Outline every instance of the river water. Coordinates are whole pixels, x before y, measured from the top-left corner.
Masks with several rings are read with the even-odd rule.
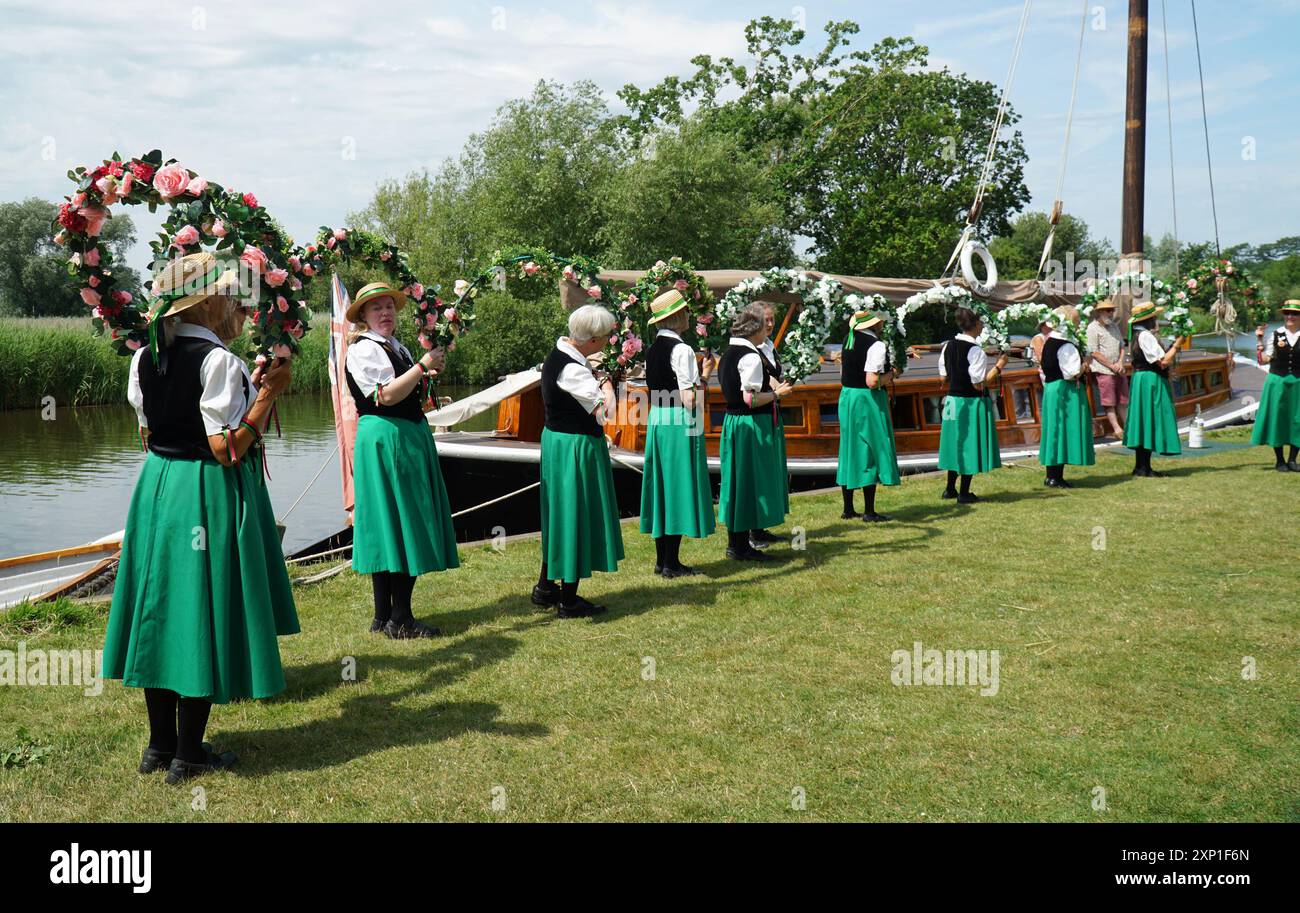
[[[124,405],[59,409],[52,420],[44,420],[39,411],[0,412],[0,558],[79,545],[121,530],[144,454],[140,451],[134,410]],[[284,396],[277,405],[284,437],[266,437],[270,479],[268,486],[276,516],[286,523],[285,550],[287,554],[339,530],[345,525],[332,410],[327,394]],[[496,426],[496,410],[487,411],[456,430],[490,430]],[[439,396],[463,397],[479,388],[440,386]],[[286,514],[319,471],[321,475],[286,520]]]

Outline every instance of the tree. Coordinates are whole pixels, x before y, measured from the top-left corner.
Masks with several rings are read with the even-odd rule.
[[[0,312],[26,317],[87,315],[88,311],[79,294],[80,288],[68,271],[69,252],[54,242],[53,221],[59,212],[56,204],[37,198],[30,198],[23,201],[0,204]],[[100,241],[111,251],[116,262],[123,263],[136,239],[134,226],[129,216],[118,214],[105,223]],[[118,267],[121,289],[138,296],[140,292],[139,275],[130,268]]]
[[[998,266],[999,277],[1005,279],[1037,279],[1042,251],[1051,227],[1049,214],[1044,212],[1027,212],[1013,220],[1009,236],[995,238],[988,246]],[[1091,263],[1095,274],[1100,263],[1117,259],[1117,254],[1107,239],[1092,240],[1086,221],[1066,213],[1060,219],[1053,244],[1052,259],[1062,264],[1061,275],[1067,281],[1078,278],[1078,271],[1070,275],[1065,268],[1071,256],[1076,265]],[[1053,275],[1049,266],[1048,277]]]
[[[791,235],[781,227],[782,209],[757,191],[763,180],[762,167],[741,151],[734,137],[717,134],[691,121],[676,129],[662,129],[648,149],[618,172],[601,202],[607,208],[600,237],[604,258],[611,266],[643,270],[661,259],[680,254],[698,269],[753,268],[794,265]]]

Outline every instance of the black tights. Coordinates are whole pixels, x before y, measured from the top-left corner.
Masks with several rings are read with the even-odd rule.
[[[1283,454],[1284,448],[1279,446],[1274,448],[1276,459],[1279,464],[1286,463],[1293,463],[1297,462],[1297,457],[1300,456],[1300,447],[1292,445],[1290,448],[1289,458],[1284,460]]]
[[[1135,448],[1135,470],[1151,470],[1152,451],[1147,448]]]
[[[863,486],[864,504],[864,513],[869,516],[875,513],[875,505],[876,485]],[[854,512],[853,507],[854,489],[841,486],[843,502],[844,514],[851,516]]]
[[[211,702],[201,698],[180,697],[176,692],[164,689],[145,688],[145,701],[150,727],[150,748],[163,753],[174,753],[175,757],[188,763],[204,763],[207,759],[202,743],[211,708]]]
[[[576,602],[577,598],[578,582],[568,582],[560,581],[560,599],[561,605],[570,606]],[[555,580],[550,576],[547,563],[542,561],[538,583],[539,587],[546,589],[554,588]]]
[[[1046,474],[1048,479],[1054,479],[1058,481],[1064,481],[1064,473],[1065,467],[1063,463],[1058,465],[1046,467]]]
[[[375,607],[375,620],[385,624],[392,619],[399,626],[412,621],[412,595],[416,578],[394,572],[377,572],[371,575]]]
[[[955,471],[947,471],[947,492],[953,492],[957,491],[957,482],[959,474]],[[972,477],[972,475],[960,475],[960,494],[969,494]]]
[[[656,553],[656,564],[660,567],[678,568],[682,566],[680,560],[680,548],[683,536],[679,535],[655,537]]]

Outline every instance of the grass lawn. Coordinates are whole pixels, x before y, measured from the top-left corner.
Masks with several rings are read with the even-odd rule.
[[[938,478],[910,478],[878,499],[896,522],[877,526],[841,520],[838,493],[795,498],[788,526],[806,529],[807,549],[772,548],[779,560],[758,567],[723,561],[724,533],[682,551],[707,577],[666,582],[652,575],[653,543],[625,525],[628,558],[621,572],[586,582],[583,593],[612,607],[599,619],[560,622],[528,603],[539,553],[536,541],[462,550],[462,569],[420,580],[416,614],[449,632],[441,641],[392,642],[368,633],[369,582],[350,573],[298,592],[303,634],[281,641],[289,690],[274,700],[215,707],[208,735],[242,757],[235,771],[201,779],[207,809],[196,812],[192,793],[134,772],[147,736],[141,694],[110,681],[95,698],[74,687],[0,687],[0,796],[2,820],[492,820],[1300,821],[1300,589],[1294,521],[1300,502],[1300,476],[1274,473],[1271,454],[1234,432],[1214,437],[1215,453],[1156,462],[1172,474],[1165,480],[1131,480],[1127,451],[1072,473],[1074,492],[1048,492],[1033,461],[975,480],[985,503],[966,509],[939,500]],[[998,692],[986,698],[977,686],[896,686],[892,653],[927,648],[1000,651]],[[102,646],[103,610],[36,625],[14,616],[0,626],[0,648],[95,649]],[[343,680],[347,658],[355,660],[356,681]],[[1256,678],[1243,677],[1245,657],[1253,657]]]

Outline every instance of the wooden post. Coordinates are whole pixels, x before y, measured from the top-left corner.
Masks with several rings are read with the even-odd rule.
[[[1144,193],[1148,52],[1148,0],[1129,0],[1126,114],[1122,209],[1121,272],[1145,270],[1144,233]],[[1131,307],[1131,296],[1124,295],[1116,302],[1119,319],[1126,324]]]

